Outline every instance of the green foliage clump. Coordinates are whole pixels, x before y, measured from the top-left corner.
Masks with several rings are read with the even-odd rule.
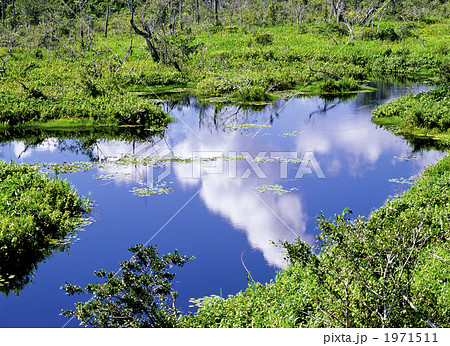
[[[6,278],[13,275],[15,279],[0,283],[0,290],[6,294],[11,291],[18,293],[22,287],[30,281],[30,276],[38,263],[55,251],[60,251],[68,248],[67,238],[71,237],[81,227],[86,215],[91,209],[89,200],[80,198],[68,181],[57,178],[51,178],[38,172],[36,168],[26,165],[7,164],[0,161],[0,278]]]
[[[87,95],[64,95],[59,97],[37,98],[22,94],[5,96],[0,99],[0,124],[5,127],[26,125],[30,123],[44,123],[50,120],[82,120],[85,126],[103,126],[110,127],[128,125],[140,126],[165,125],[171,120],[166,113],[148,100],[137,96],[118,93],[107,93],[97,84],[89,81],[83,90]]]
[[[427,92],[423,92],[416,95],[409,94],[401,98],[396,99],[386,104],[379,107],[371,113],[375,121],[384,118],[399,118],[404,124],[429,129],[437,129],[438,131],[445,132],[450,128],[450,89],[444,88]]]
[[[198,312],[182,318],[185,327],[407,327],[450,327],[449,309],[450,297],[447,283],[449,276],[448,268],[450,227],[450,157],[446,157],[434,167],[428,167],[410,190],[390,201],[367,218],[350,219],[348,209],[333,219],[326,219],[322,214],[319,218],[319,229],[323,230],[318,239],[318,253],[299,239],[295,244],[281,243],[286,250],[289,266],[278,274],[275,280],[266,285],[254,284],[242,292],[224,299],[218,297],[208,298]]]
[[[395,41],[399,40],[400,36],[391,25],[386,27],[383,27],[376,31],[372,29],[365,30],[362,34],[361,37],[362,40],[370,41],[370,40]]]
[[[220,96],[229,95],[235,99],[235,100],[247,102],[262,101],[269,101],[273,99],[264,89],[263,85],[267,85],[267,81],[260,81],[251,76],[245,76],[247,77],[230,75],[229,77],[221,76],[208,78],[200,82],[197,87],[199,94],[205,96]]]
[[[95,271],[94,275],[106,281],[103,283],[89,284],[83,289],[82,287],[66,283],[63,287],[67,295],[84,294],[93,295],[92,299],[84,303],[77,303],[75,310],[63,310],[62,315],[67,317],[76,316],[83,325],[99,327],[139,327],[143,328],[156,327],[176,327],[179,313],[174,304],[177,293],[172,287],[172,281],[175,275],[169,271],[173,266],[181,267],[191,259],[181,255],[175,250],[173,254],[166,254],[160,257],[155,246],[145,247],[141,244],[133,246],[128,250],[133,254],[132,259],[121,262],[120,275],[113,272],[108,273],[104,270]]]
[[[272,33],[268,32],[256,32],[254,35],[254,39],[257,44],[266,45],[271,45],[274,41],[274,36]]]
[[[258,102],[259,101],[268,101],[272,100],[271,96],[267,93],[265,91],[261,86],[255,85],[257,86],[247,86],[238,88],[238,89],[235,95],[236,95],[238,100],[251,102],[254,101]]]
[[[339,94],[348,92],[357,91],[361,89],[359,85],[353,78],[349,77],[344,77],[338,80],[328,78],[323,81],[319,83],[319,91],[332,94]]]

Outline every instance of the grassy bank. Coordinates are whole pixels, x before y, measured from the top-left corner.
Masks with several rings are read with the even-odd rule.
[[[31,280],[31,276],[39,263],[54,252],[67,249],[70,243],[70,239],[82,225],[85,220],[85,215],[91,210],[89,199],[82,199],[66,180],[55,178],[39,173],[36,168],[26,165],[7,164],[0,162],[0,291],[7,294],[11,291],[18,293]]]
[[[436,90],[420,93],[414,96],[412,94],[399,98],[377,108],[372,114],[373,116],[372,121],[379,125],[395,131],[406,136],[429,138],[443,145],[450,145],[450,89],[446,88],[442,88]]]
[[[27,87],[23,83],[18,87],[14,81],[10,81],[1,89],[0,108],[0,126],[4,128],[15,127],[35,127],[39,125],[48,128],[88,128],[103,127],[116,128],[122,126],[143,126],[147,127],[156,126],[166,126],[171,118],[157,106],[152,104],[149,100],[133,95],[128,95],[112,89],[107,91],[103,88],[94,84],[87,89],[79,86],[58,94],[56,88],[64,88],[59,83],[47,88],[36,86]],[[46,79],[36,81],[27,81],[27,83],[46,83]],[[98,94],[94,93],[95,88],[99,88]]]

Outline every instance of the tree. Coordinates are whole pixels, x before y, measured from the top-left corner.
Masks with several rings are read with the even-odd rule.
[[[127,0],[127,2],[130,14],[130,22],[131,26],[135,32],[137,34],[144,38],[150,51],[151,56],[154,61],[157,62],[161,59],[156,48],[156,39],[155,35],[153,31],[153,26],[146,23],[144,19],[142,19],[142,24],[143,30],[139,29],[136,25],[134,19],[134,4],[133,0]]]
[[[104,36],[107,37],[108,27],[110,11],[110,5],[109,0],[107,0],[106,3],[106,8],[105,25]]]
[[[193,258],[179,255],[176,249],[173,254],[167,254],[159,257],[156,246],[144,247],[141,243],[128,249],[134,256],[129,260],[121,262],[120,274],[117,278],[117,273],[112,272],[106,273],[104,269],[93,272],[98,278],[106,279],[106,283],[88,284],[83,288],[67,283],[62,287],[68,295],[83,294],[94,294],[93,298],[84,303],[77,303],[75,310],[63,310],[61,314],[67,317],[76,316],[83,324],[98,327],[174,327],[179,313],[175,306],[175,299],[178,293],[172,289],[172,281],[175,274],[168,271],[174,266],[180,267]]]

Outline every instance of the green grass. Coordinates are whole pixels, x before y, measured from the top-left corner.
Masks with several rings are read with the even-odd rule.
[[[279,92],[304,88],[302,92],[313,94],[341,94],[366,90],[363,81],[369,78],[408,78],[414,80],[435,76],[441,67],[450,62],[449,46],[446,40],[449,33],[448,20],[432,24],[417,24],[416,31],[424,41],[424,45],[415,36],[405,36],[398,40],[366,40],[362,39],[369,29],[356,26],[354,38],[350,41],[347,36],[331,31],[331,37],[322,30],[312,26],[281,26],[257,28],[240,28],[233,30],[200,31],[194,36],[184,35],[172,38],[174,45],[191,42],[191,54],[176,56],[183,72],[178,71],[172,67],[151,61],[144,41],[139,36],[134,39],[133,54],[128,55],[129,35],[116,34],[105,39],[94,39],[95,51],[83,51],[76,47],[69,49],[59,46],[50,50],[34,47],[15,47],[14,58],[8,61],[6,73],[0,86],[2,105],[1,123],[14,127],[22,121],[44,121],[64,117],[64,113],[71,114],[71,118],[77,119],[89,117],[115,126],[122,125],[123,119],[117,119],[118,115],[124,113],[133,114],[137,112],[133,104],[149,110],[149,102],[128,91],[137,91],[149,95],[156,94],[163,98],[183,89],[191,91],[198,98],[209,99],[215,96],[229,102],[271,102],[279,97]],[[338,86],[325,73],[315,72],[310,69],[331,72],[350,84]],[[403,23],[392,22],[385,24],[398,32]],[[12,114],[18,119],[11,123]],[[0,51],[3,57],[7,55],[6,51]],[[158,111],[154,109],[148,112],[154,114]],[[108,117],[107,113],[116,113]]]
[[[385,127],[400,134],[412,137],[421,137],[430,138],[445,145],[450,143],[450,90],[447,88],[442,88],[424,93],[420,93],[414,96],[410,94],[392,101],[379,107],[372,112],[372,121],[378,125]]]

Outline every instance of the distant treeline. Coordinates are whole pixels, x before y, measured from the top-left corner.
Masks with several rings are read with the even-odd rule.
[[[387,19],[402,21],[433,21],[440,17],[449,17],[450,6],[447,0],[409,0],[405,1],[391,0],[382,1],[374,0],[235,0],[69,0],[65,1],[53,0],[1,0],[1,40],[18,42],[24,39],[28,44],[33,37],[32,43],[38,45],[47,45],[66,37],[76,40],[87,40],[95,33],[107,36],[109,31],[116,32],[129,32],[131,14],[138,28],[149,35],[170,35],[209,26],[272,26],[281,24],[302,25],[305,21],[314,23],[327,22],[341,23],[345,26],[361,25],[374,26],[374,20],[378,22]]]

